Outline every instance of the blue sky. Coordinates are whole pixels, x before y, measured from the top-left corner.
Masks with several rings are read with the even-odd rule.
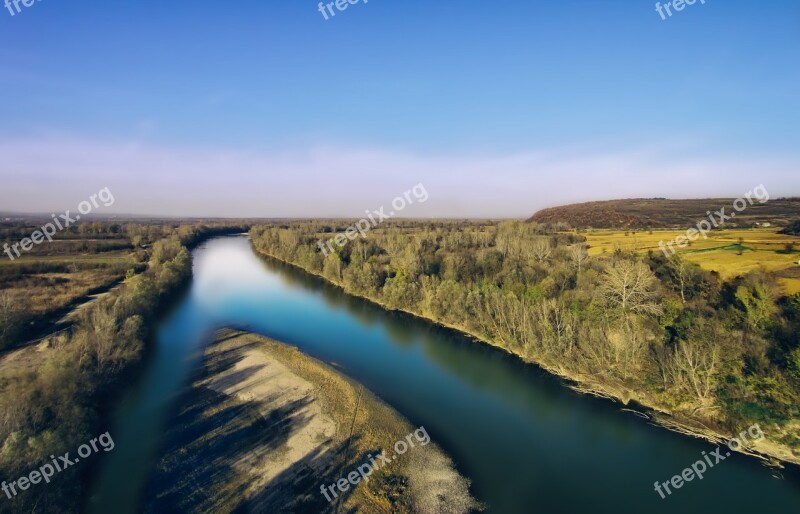
[[[651,1],[377,0],[355,4],[326,22],[312,0],[215,2],[138,0],[101,2],[42,0],[14,15],[0,9],[0,194],[0,211],[65,210],[107,185],[114,191],[117,212],[182,215],[255,216],[358,216],[423,182],[431,199],[406,216],[528,216],[539,208],[566,202],[625,197],[686,197],[737,196],[763,182],[774,196],[800,194],[800,4],[795,1],[705,0],[663,21]]]

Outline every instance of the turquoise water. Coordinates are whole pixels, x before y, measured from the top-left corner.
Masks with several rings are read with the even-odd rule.
[[[800,488],[797,478],[779,480],[757,461],[734,455],[707,471],[703,481],[695,479],[663,500],[654,490],[654,481],[666,482],[716,447],[657,428],[610,402],[573,393],[556,379],[501,352],[476,343],[446,328],[354,298],[314,277],[282,264],[257,259],[246,236],[212,239],[195,250],[194,279],[190,291],[174,310],[165,314],[154,349],[145,370],[118,407],[111,431],[117,446],[104,460],[90,501],[90,512],[122,514],[141,511],[143,491],[154,465],[176,395],[192,371],[197,354],[216,328],[230,326],[242,327],[294,345],[310,355],[334,365],[387,402],[417,426],[424,425],[434,441],[452,456],[460,472],[473,480],[473,494],[494,513],[552,513],[799,512]]]

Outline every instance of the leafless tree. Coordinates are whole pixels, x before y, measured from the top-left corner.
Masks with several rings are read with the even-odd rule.
[[[693,394],[699,403],[698,410],[708,409],[714,404],[714,392],[716,388],[718,370],[721,363],[721,347],[717,342],[713,333],[704,337],[698,336],[685,341],[681,341],[675,352],[674,359],[679,385]]]
[[[664,309],[658,301],[658,294],[657,290],[658,280],[649,268],[640,262],[634,262],[627,260],[617,260],[606,272],[600,290],[607,304],[613,307],[620,308],[626,317],[631,313],[650,315],[660,315]]]
[[[499,291],[487,294],[484,301],[484,324],[494,336],[510,348],[524,350],[529,353],[532,349],[531,315],[525,301],[516,298],[513,294]]]
[[[548,238],[543,237],[535,240],[528,248],[528,254],[535,262],[540,263],[546,262],[550,257],[552,250]]]
[[[578,275],[581,273],[583,266],[588,259],[588,255],[585,243],[580,243],[572,246],[569,251],[569,256],[573,264],[576,267]]]
[[[537,328],[540,334],[541,343],[545,351],[551,354],[561,356],[572,353],[575,347],[577,339],[577,321],[572,313],[561,305],[556,299],[546,299],[538,305],[537,313],[539,317]]]

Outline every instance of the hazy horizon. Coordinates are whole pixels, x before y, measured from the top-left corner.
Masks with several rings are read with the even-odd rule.
[[[797,144],[799,70],[785,63],[800,62],[798,7],[790,1],[776,1],[767,8],[744,1],[706,2],[663,21],[649,3],[602,4],[602,8],[579,1],[536,3],[508,0],[466,8],[458,2],[433,3],[413,1],[360,4],[325,22],[314,1],[267,5],[246,1],[221,11],[218,3],[94,5],[42,2],[14,16],[0,15],[0,83],[9,93],[0,107],[0,210],[22,212],[65,211],[105,186],[113,190],[117,203],[101,213],[193,217],[358,217],[423,182],[431,200],[404,210],[403,217],[526,218],[540,209],[574,202],[626,198],[736,197],[763,182],[773,196],[800,196],[800,148]]]
[[[362,218],[364,215],[342,216],[219,216],[197,215],[181,215],[150,213],[109,212],[114,210],[113,206],[108,208],[101,206],[97,210],[86,215],[84,219],[95,219],[100,220],[120,218],[141,219],[189,219],[248,220],[350,220]],[[641,200],[702,200],[725,201],[734,200],[742,195],[735,196],[710,196],[681,198],[667,197],[639,197],[613,198],[564,203],[545,206],[524,216],[421,216],[398,214],[392,217],[393,221],[406,219],[417,220],[433,219],[438,220],[527,220],[537,212],[549,208],[582,203],[612,201]],[[45,209],[38,211],[0,211],[0,216],[16,216],[27,217],[40,216],[48,219],[52,213],[57,213],[66,209]],[[779,195],[770,197],[770,201],[781,199],[800,199],[800,195]],[[73,213],[76,209],[70,209]]]

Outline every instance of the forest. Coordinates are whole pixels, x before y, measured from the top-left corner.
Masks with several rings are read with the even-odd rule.
[[[325,258],[317,244],[349,226],[345,221],[304,221],[261,224],[250,231],[256,250],[315,273],[351,292],[392,308],[415,314],[468,333],[571,380],[583,389],[650,407],[686,426],[708,428],[719,433],[731,433],[758,422],[769,438],[797,463],[800,452],[800,295],[785,296],[771,274],[761,269],[727,281],[676,256],[667,259],[660,251],[634,255],[620,248],[603,256],[589,257],[584,236],[562,223],[449,221],[395,221],[372,230],[365,238],[357,237]]]

